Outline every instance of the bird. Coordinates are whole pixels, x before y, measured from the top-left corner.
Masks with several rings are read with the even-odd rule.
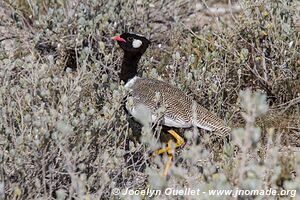
[[[126,99],[131,98],[132,104],[131,106],[126,106],[126,109],[136,121],[141,122],[140,116],[141,107],[146,108],[151,114],[150,119],[152,123],[156,122],[159,116],[155,112],[159,105],[164,105],[165,109],[160,123],[165,127],[168,127],[167,133],[171,135],[176,141],[175,148],[181,147],[185,142],[183,138],[172,129],[177,128],[187,128],[196,127],[219,134],[223,136],[228,136],[231,130],[222,119],[219,118],[198,103],[192,98],[178,88],[164,81],[150,78],[145,78],[138,76],[137,72],[138,68],[138,64],[142,56],[151,44],[150,40],[141,35],[133,33],[125,32],[118,36],[112,37],[112,40],[116,41],[124,53],[121,68],[119,75],[119,79],[124,82],[125,89],[131,92]],[[173,156],[171,152],[171,146],[173,141],[169,140],[167,143],[166,148],[159,149],[153,154],[157,155],[167,153],[169,158],[164,169],[163,175],[167,176]],[[159,93],[159,104],[157,102],[157,96]]]

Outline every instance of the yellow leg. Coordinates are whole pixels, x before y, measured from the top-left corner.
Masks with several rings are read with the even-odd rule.
[[[173,130],[171,129],[172,130],[168,130],[168,133],[172,135],[176,140],[176,144],[175,148],[177,148],[183,145],[184,143],[184,139]],[[154,154],[154,156],[157,155],[163,154],[165,152],[169,153],[170,149],[171,151],[171,146],[169,145],[169,141],[168,144],[166,148],[162,148],[154,152],[153,156]]]
[[[163,175],[163,176],[167,176],[169,170],[171,165],[171,160],[172,162],[173,156],[169,154],[168,155],[168,159],[166,163],[165,169]]]
[[[166,162],[166,166],[163,175],[166,176],[167,176],[168,171],[170,167],[172,159],[173,159],[173,155],[171,151],[171,146],[172,140],[169,140],[167,144],[166,148],[162,148],[154,152],[153,156],[162,154],[166,152],[168,155],[168,161]],[[176,144],[175,148],[177,148],[183,145],[184,143],[184,139],[180,136],[173,130],[168,130],[168,133],[172,135],[176,140]]]
[[[168,133],[170,133],[176,140],[176,148],[177,148],[183,145],[184,143],[184,139],[173,130],[169,130]]]

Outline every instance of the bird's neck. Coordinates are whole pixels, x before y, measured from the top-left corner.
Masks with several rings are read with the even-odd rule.
[[[134,55],[124,52],[123,63],[122,61],[121,71],[120,76],[119,74],[120,80],[124,81],[124,83],[126,83],[135,76],[137,75],[137,69],[138,63],[141,57],[141,55],[137,54],[138,55]]]

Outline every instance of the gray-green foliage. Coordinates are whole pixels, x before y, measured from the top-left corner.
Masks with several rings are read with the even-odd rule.
[[[8,198],[33,199],[38,198],[49,199],[54,198],[97,199],[119,198],[111,195],[112,188],[154,189],[195,187],[206,192],[210,189],[269,189],[294,189],[299,193],[300,155],[289,146],[299,146],[299,88],[300,84],[299,71],[299,1],[274,2],[267,0],[237,2],[240,12],[214,18],[202,15],[211,12],[206,8],[215,4],[182,0],[170,1],[64,1],[6,1],[1,4],[12,14],[3,12],[0,31],[14,38],[3,39],[0,35],[0,199],[4,196]],[[161,177],[168,155],[151,157],[151,152],[164,145],[156,136],[161,134],[161,127],[149,124],[149,114],[141,108],[142,127],[129,118],[123,109],[126,92],[118,80],[121,52],[110,39],[113,35],[133,30],[152,39],[152,45],[141,62],[140,75],[167,81],[183,90],[207,108],[226,120],[233,129],[232,140],[228,143],[202,130],[192,129],[179,131],[185,135],[186,144],[182,149],[176,150],[168,178]],[[203,195],[201,199],[217,198]],[[156,113],[163,114],[162,106]],[[202,26],[202,18],[208,26]],[[157,199],[168,198],[158,195]],[[2,30],[3,23],[7,31]]]

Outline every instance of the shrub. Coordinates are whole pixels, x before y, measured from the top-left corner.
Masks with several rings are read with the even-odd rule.
[[[231,9],[220,1],[221,8],[215,11],[216,3],[179,0],[175,1],[42,1],[14,1],[6,0],[0,4],[1,31],[0,42],[0,155],[1,164],[0,198],[37,199],[63,199],[67,198],[84,199],[97,199],[120,198],[111,194],[114,188],[124,191],[128,188],[135,189],[195,188],[207,192],[211,189],[287,189],[299,192],[300,155],[297,151],[299,144],[299,93],[300,89],[299,66],[299,1],[285,1],[275,2],[266,0],[234,2]],[[151,157],[151,152],[163,145],[156,136],[165,136],[159,127],[142,126],[130,118],[124,110],[125,89],[118,79],[121,53],[109,39],[116,34],[134,30],[151,38],[153,44],[142,60],[139,73],[143,76],[165,80],[191,95],[201,104],[225,120],[233,128],[232,139],[228,144],[219,138],[202,130],[178,130],[184,135],[187,142],[183,148],[175,151],[175,157],[168,178],[160,176],[168,156]],[[203,200],[215,197],[201,193]],[[153,198],[170,198],[164,194]],[[148,199],[148,195],[135,198]],[[262,198],[254,194],[250,198]],[[194,199],[193,195],[182,197]],[[249,198],[240,194],[239,198]]]

